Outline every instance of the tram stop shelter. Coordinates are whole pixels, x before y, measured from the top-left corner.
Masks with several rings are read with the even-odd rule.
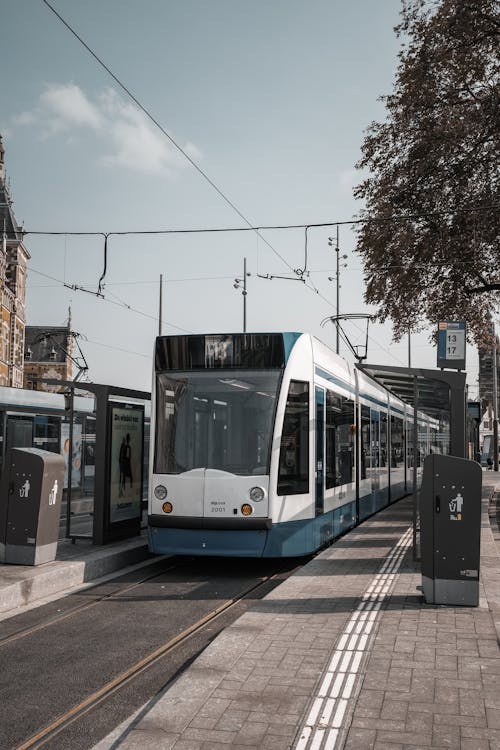
[[[396,397],[413,407],[413,445],[418,446],[418,412],[422,412],[448,426],[449,432],[449,455],[466,459],[466,417],[467,413],[466,372],[437,369],[428,369],[405,367],[396,367],[358,362],[356,367],[383,386]],[[415,553],[416,547],[417,513],[417,461],[413,460],[414,507],[413,514],[413,548]]]
[[[66,539],[91,539],[96,546],[138,535],[141,531],[144,502],[147,491],[150,393],[108,385],[33,377],[33,382],[39,382],[64,388],[66,404],[65,434],[61,440],[66,461],[65,490],[62,513],[66,523]],[[90,397],[90,413],[82,416],[75,406],[75,390],[80,394],[86,392]],[[81,475],[84,468],[87,475]]]

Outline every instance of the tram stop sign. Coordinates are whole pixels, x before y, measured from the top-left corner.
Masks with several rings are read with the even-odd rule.
[[[466,322],[456,322],[446,321],[438,323],[438,338],[437,367],[442,369],[444,368],[461,370],[465,369]]]
[[[420,496],[420,526],[422,590],[427,603],[455,605],[475,606],[479,605],[479,576],[481,519],[482,470],[477,462],[449,455],[431,454],[425,458]]]

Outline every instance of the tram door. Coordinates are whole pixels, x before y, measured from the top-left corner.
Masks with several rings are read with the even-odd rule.
[[[316,387],[315,392],[315,422],[316,426],[315,447],[315,512],[317,516],[324,512],[324,422],[324,416],[325,394],[323,389]]]

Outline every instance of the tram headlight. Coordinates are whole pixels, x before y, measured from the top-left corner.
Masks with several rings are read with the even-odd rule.
[[[252,515],[253,511],[253,507],[248,503],[244,503],[241,507],[241,512],[243,516],[248,516]]]
[[[168,501],[167,501],[163,503],[162,508],[163,512],[169,514],[167,513],[171,513],[173,509],[172,503]]]
[[[265,495],[263,488],[256,486],[250,489],[249,493],[249,497],[251,501],[255,502],[259,502],[263,500]]]
[[[155,498],[161,501],[165,500],[167,496],[167,488],[163,485],[159,484],[161,485],[157,485],[154,489],[154,494]]]

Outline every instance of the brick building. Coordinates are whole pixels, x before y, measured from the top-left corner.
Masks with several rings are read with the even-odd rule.
[[[22,228],[18,225],[13,211],[10,190],[5,176],[4,159],[4,148],[0,135],[0,301],[0,386],[10,386],[22,388],[23,384],[24,343],[26,314],[25,308],[27,264],[30,255],[24,244]]]
[[[62,327],[48,326],[44,327],[36,326],[26,326],[25,333],[24,372],[24,387],[30,389],[51,392],[63,392],[64,388],[34,381],[33,378],[45,378],[61,380],[72,380],[73,350],[73,333],[71,329],[71,319],[67,325]]]

